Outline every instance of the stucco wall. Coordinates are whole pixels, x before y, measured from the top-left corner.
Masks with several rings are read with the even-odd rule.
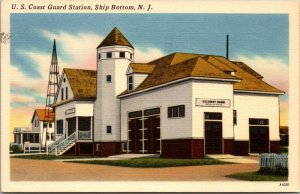
[[[192,82],[188,81],[161,88],[133,96],[124,98],[121,99],[121,141],[127,141],[128,116],[128,112],[151,108],[160,107],[161,113],[161,138],[164,139],[190,138],[192,137],[192,120],[191,122],[192,114]],[[179,105],[185,105],[185,117],[181,118],[167,118],[167,108],[171,106],[176,106]]]
[[[249,118],[254,118],[269,119],[269,132],[270,140],[280,140],[279,133],[279,99],[277,95],[255,94],[246,93],[242,93],[234,92],[234,107],[237,111],[237,125],[234,126],[234,132],[236,140],[249,140]]]
[[[222,127],[223,131],[222,132],[223,138],[233,138],[233,86],[231,82],[220,82],[212,81],[194,80],[192,86],[192,98],[193,116],[192,125],[193,137],[198,138],[204,138],[204,112],[218,112],[222,113]],[[212,99],[225,99],[230,101],[230,107],[216,107],[196,106],[196,98]]]
[[[95,141],[120,141],[120,100],[116,97],[127,88],[127,82],[126,71],[130,62],[130,53],[134,54],[133,53],[133,49],[128,47],[116,46],[112,46],[110,47],[103,47],[98,49],[98,53],[101,53],[101,60],[98,59],[97,72],[97,98],[95,102],[95,114],[94,137]],[[112,129],[112,133],[107,135],[106,131],[106,127],[111,125]],[[105,52],[112,52],[112,58],[106,59]],[[106,82],[106,75],[112,75],[112,82]],[[119,52],[124,50],[125,54],[125,58],[119,58]]]

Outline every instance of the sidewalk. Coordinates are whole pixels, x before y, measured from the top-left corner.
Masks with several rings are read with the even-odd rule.
[[[84,161],[101,160],[123,160],[137,158],[144,158],[155,157],[159,157],[159,155],[157,154],[121,154],[119,155],[115,155],[107,157],[103,157],[95,158],[97,157],[87,158],[82,158],[66,159],[62,159],[52,160],[55,161]]]
[[[258,160],[247,158],[247,156],[236,156],[228,154],[218,154],[214,155],[207,155],[208,157],[222,161],[229,162],[237,163],[242,164],[258,164],[259,162]]]

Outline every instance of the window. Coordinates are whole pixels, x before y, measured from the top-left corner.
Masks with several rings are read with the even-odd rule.
[[[66,80],[67,79],[63,78],[63,82],[66,82]]]
[[[107,52],[106,54],[106,58],[112,58],[112,52]]]
[[[63,134],[63,120],[57,120],[57,134]]]
[[[68,87],[65,88],[66,92],[66,101],[68,98]]]
[[[46,135],[46,140],[49,140],[50,136],[48,131]]]
[[[120,58],[125,58],[125,52],[120,52],[119,55]]]
[[[106,126],[106,130],[107,134],[111,134],[112,132],[112,127],[110,126]]]
[[[154,109],[150,109],[144,110],[144,116],[147,116],[160,114],[160,108],[152,108]]]
[[[233,124],[236,125],[237,125],[237,111],[235,110],[233,110]]]
[[[54,140],[54,133],[51,133],[51,140]]]
[[[100,151],[100,144],[96,144],[96,150],[97,152]]]
[[[52,123],[53,122],[49,123],[49,128],[52,128]]]
[[[205,120],[222,120],[222,113],[218,113],[206,112],[205,115]]]
[[[43,128],[47,128],[47,123],[45,121],[43,124]]]
[[[128,76],[128,90],[130,90],[128,91],[133,90],[133,77],[132,76]]]
[[[142,111],[136,111],[134,112],[130,112],[128,113],[128,117],[131,118],[142,117]]]
[[[132,52],[131,54],[130,52],[130,58],[132,61],[133,56]]]
[[[106,81],[109,82],[111,82],[112,78],[111,80],[111,75],[107,75],[106,77]]]
[[[61,90],[61,102],[63,100],[64,92],[63,87]]]
[[[249,118],[249,125],[269,125],[269,119],[261,119],[253,118]]]
[[[101,57],[101,53],[98,53],[98,58],[100,61]]]
[[[185,105],[180,105],[178,106],[168,107],[168,118],[176,118],[185,117]]]
[[[37,128],[39,125],[39,121],[37,120],[36,119],[37,123]]]

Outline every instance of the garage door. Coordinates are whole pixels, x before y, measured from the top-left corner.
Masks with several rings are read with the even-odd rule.
[[[222,154],[222,113],[205,113],[205,154]]]
[[[269,123],[268,119],[255,119],[251,118],[250,120],[249,118],[249,132],[250,148],[250,152],[253,153],[264,153],[269,152]]]
[[[160,148],[161,144],[160,137],[160,108],[156,108],[152,109],[148,109],[143,111],[137,111],[129,113],[129,129],[128,133],[129,135],[129,139],[128,141],[130,153],[160,153]]]

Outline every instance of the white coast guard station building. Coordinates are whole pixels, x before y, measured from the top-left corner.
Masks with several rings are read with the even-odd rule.
[[[231,61],[221,56],[177,52],[145,63],[134,62],[134,48],[118,29],[114,28],[100,44],[97,48],[97,66],[96,71],[77,69],[64,69],[62,73],[55,103],[51,106],[55,112],[55,142],[49,146],[48,151],[60,155],[89,155],[106,156],[125,153],[156,153],[165,158],[203,158],[205,154],[223,154],[246,155],[250,153],[273,152],[279,152],[279,120],[279,95],[285,93],[263,81],[263,76],[242,62]]]

